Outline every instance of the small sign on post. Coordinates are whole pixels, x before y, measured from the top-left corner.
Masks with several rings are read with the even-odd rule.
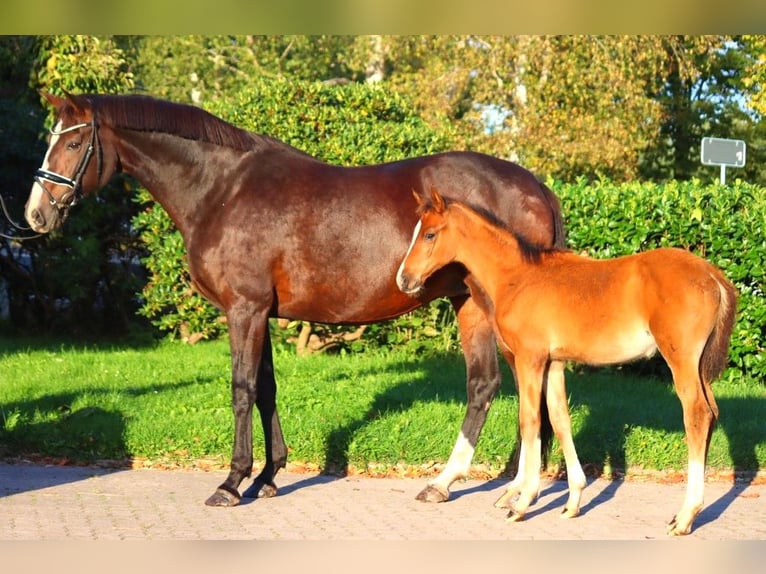
[[[720,183],[725,186],[726,180],[725,171],[727,166],[740,168],[745,166],[746,158],[746,143],[742,140],[738,140],[708,137],[703,137],[701,143],[701,163],[704,165],[716,165],[720,166]]]

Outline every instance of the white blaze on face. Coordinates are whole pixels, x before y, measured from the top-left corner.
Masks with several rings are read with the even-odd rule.
[[[32,187],[25,211],[25,216],[28,222],[31,224],[31,212],[38,207],[42,200],[44,192],[40,184],[35,180]],[[50,170],[49,158],[52,150],[60,136],[56,133],[61,130],[61,121],[59,121],[51,131],[52,135],[51,136],[50,142],[41,166],[41,169],[46,170]]]
[[[419,219],[414,230],[410,245],[404,258],[403,259],[396,276],[398,286],[402,287],[402,276],[404,268],[404,262],[409,255],[416,241],[420,231],[421,227],[421,222]]]

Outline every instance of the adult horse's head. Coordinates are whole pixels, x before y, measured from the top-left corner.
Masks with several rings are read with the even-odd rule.
[[[99,188],[114,172],[116,160],[108,162],[110,169],[107,173],[104,169],[106,162],[96,114],[87,96],[68,96],[64,98],[49,94],[43,94],[56,111],[56,121],[50,132],[49,146],[40,169],[36,170],[33,186],[25,208],[25,217],[32,229],[39,233],[46,233],[60,228],[67,216],[70,208],[84,196]]]

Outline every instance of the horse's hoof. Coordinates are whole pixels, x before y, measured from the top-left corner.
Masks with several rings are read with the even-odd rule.
[[[520,513],[513,509],[511,509],[508,514],[506,518],[506,522],[519,522],[523,520],[524,518],[524,514]]]
[[[277,486],[273,483],[262,483],[256,479],[251,486],[245,490],[242,497],[249,498],[268,498],[275,497],[278,491]]]
[[[433,485],[429,484],[416,496],[416,500],[423,502],[437,503],[446,502],[449,498],[450,494],[448,490],[443,490]]]
[[[221,488],[218,488],[215,493],[208,498],[205,502],[206,506],[229,507],[237,506],[240,502],[240,497],[229,491]]]

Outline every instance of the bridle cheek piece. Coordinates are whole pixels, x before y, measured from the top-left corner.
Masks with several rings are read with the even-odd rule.
[[[97,125],[95,121],[78,124],[59,131],[50,130],[52,135],[59,135],[86,127],[92,127],[91,137],[86,149],[76,166],[72,179],[58,173],[40,168],[35,173],[34,179],[40,186],[48,198],[49,204],[65,214],[68,209],[82,199],[82,180],[94,151],[99,151],[99,146]],[[72,190],[72,194],[66,193],[58,201],[46,186],[46,182],[67,187]],[[100,161],[98,178],[100,179]]]

